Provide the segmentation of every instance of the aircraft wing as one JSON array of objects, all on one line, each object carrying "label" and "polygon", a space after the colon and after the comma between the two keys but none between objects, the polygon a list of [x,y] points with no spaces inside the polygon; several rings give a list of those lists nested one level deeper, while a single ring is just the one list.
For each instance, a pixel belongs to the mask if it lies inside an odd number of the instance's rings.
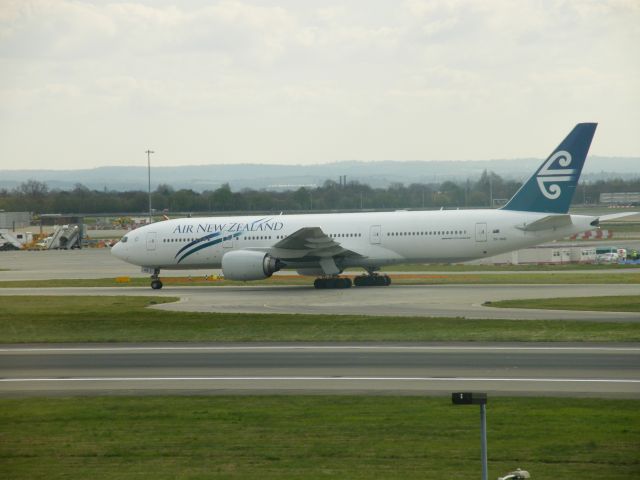
[{"label": "aircraft wing", "polygon": [[355,256],[362,257],[362,255],[345,248],[338,242],[323,232],[321,228],[317,227],[304,227],[283,239],[278,242],[269,249],[271,254],[278,257],[288,259],[294,259],[306,257],[329,258],[340,256]]},{"label": "aircraft wing", "polygon": [[554,229],[564,227],[572,224],[571,215],[567,214],[561,214],[557,215],[549,215],[541,218],[530,223],[524,223],[515,227],[524,231],[537,231]]}]

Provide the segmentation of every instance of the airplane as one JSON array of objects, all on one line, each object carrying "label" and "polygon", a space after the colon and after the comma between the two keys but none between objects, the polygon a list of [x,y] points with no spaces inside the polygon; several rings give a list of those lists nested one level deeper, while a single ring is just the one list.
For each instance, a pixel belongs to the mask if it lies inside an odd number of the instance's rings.
[{"label": "airplane", "polygon": [[[244,281],[265,279],[282,269],[295,269],[299,274],[317,277],[313,283],[316,288],[342,288],[391,285],[391,278],[378,273],[382,267],[395,264],[460,262],[489,257],[559,239],[597,227],[600,221],[626,216],[632,213],[599,216],[572,215],[568,212],[597,124],[593,123],[579,123],[506,204],[498,209],[474,209],[347,213],[187,218],[166,220],[141,227],[126,234],[112,249],[112,254],[122,260],[143,267],[143,271],[151,273],[151,287],[159,290],[163,285],[159,277],[161,270],[221,268],[225,279]],[[367,272],[352,279],[340,275],[346,268],[361,267]]]}]

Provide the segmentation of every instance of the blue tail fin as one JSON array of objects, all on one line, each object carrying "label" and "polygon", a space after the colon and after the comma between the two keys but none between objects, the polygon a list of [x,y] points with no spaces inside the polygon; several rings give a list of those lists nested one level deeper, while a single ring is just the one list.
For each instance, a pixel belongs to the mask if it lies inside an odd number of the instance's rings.
[{"label": "blue tail fin", "polygon": [[502,209],[509,210],[538,212],[549,213],[567,213],[579,179],[597,124],[593,123],[579,123],[575,127],[540,167],[522,186]]}]

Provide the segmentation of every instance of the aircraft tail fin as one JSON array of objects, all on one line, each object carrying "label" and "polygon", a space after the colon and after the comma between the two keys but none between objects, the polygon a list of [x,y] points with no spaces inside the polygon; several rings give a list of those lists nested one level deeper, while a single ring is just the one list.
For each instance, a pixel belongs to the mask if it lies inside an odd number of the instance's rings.
[{"label": "aircraft tail fin", "polygon": [[538,169],[522,186],[502,209],[508,210],[550,213],[567,213],[572,199],[592,140],[598,123],[579,123],[574,128]]}]

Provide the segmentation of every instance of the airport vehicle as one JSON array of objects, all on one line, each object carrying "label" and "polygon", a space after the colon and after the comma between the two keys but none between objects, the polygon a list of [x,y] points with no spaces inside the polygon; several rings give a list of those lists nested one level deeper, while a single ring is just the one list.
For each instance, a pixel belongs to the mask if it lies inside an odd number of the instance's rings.
[{"label": "airport vehicle", "polygon": [[390,277],[376,273],[383,266],[402,263],[457,262],[487,257],[561,238],[597,227],[600,219],[613,219],[633,213],[616,214],[599,217],[567,214],[596,127],[596,123],[582,123],[577,125],[508,202],[500,209],[377,212],[357,213],[193,218],[172,219],[144,226],[125,235],[112,249],[113,255],[130,263],[141,266],[151,274],[151,286],[155,289],[163,288],[159,276],[161,269],[221,268],[226,279],[246,281],[264,279],[282,269],[296,269],[298,273],[317,277],[314,283],[316,288],[348,288],[352,286],[351,278],[339,276],[348,267],[361,267],[368,273],[355,277],[355,286],[385,286],[391,283]]},{"label": "airport vehicle", "polygon": [[627,256],[626,249],[622,248],[612,247],[598,247],[596,250],[596,261],[600,263],[612,263],[617,262],[620,260],[625,260]]},{"label": "airport vehicle", "polygon": [[26,242],[26,238],[24,234],[12,232],[7,229],[0,229],[0,251],[5,250],[18,250],[22,248]]}]

